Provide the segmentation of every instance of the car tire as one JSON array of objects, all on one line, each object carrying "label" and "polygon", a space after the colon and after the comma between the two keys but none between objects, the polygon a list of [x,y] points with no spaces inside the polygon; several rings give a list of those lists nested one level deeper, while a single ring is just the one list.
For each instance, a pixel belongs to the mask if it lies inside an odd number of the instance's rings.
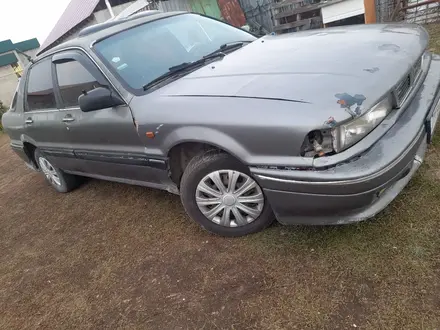
[{"label": "car tire", "polygon": [[[271,225],[274,220],[274,215],[261,187],[251,176],[248,168],[231,156],[221,151],[212,150],[196,156],[191,160],[185,170],[181,180],[180,193],[183,206],[190,217],[208,231],[221,236],[234,237],[242,236],[258,232]],[[217,183],[219,176],[223,184],[230,177],[235,179],[233,187],[229,188],[230,181],[222,186],[225,190],[223,196],[211,177],[215,177]],[[205,195],[205,188],[211,183],[216,195]],[[215,198],[209,201],[215,200],[215,205],[203,205],[210,196]],[[253,187],[240,196],[240,189],[244,188]],[[212,219],[212,214],[223,207],[223,209]],[[259,202],[253,203],[248,203],[249,198]]]},{"label": "car tire", "polygon": [[39,149],[36,149],[34,155],[35,160],[37,165],[40,170],[45,176],[47,182],[56,190],[61,193],[65,193],[69,192],[78,187],[82,183],[79,177],[65,173],[60,169],[52,165],[45,155],[40,152]]}]

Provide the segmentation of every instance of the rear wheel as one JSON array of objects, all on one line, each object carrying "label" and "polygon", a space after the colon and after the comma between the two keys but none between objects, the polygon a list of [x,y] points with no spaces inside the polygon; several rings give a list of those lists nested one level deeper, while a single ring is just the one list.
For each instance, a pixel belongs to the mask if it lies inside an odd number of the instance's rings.
[{"label": "rear wheel", "polygon": [[274,219],[271,209],[260,186],[251,176],[247,168],[230,155],[217,151],[209,151],[192,159],[184,172],[181,183],[181,200],[188,214],[205,229],[213,233],[224,236],[241,236],[257,232],[269,226]]},{"label": "rear wheel", "polygon": [[76,176],[68,174],[64,172],[60,169],[51,164],[51,163],[37,148],[34,153],[36,162],[41,171],[45,176],[47,181],[59,192],[66,193],[78,187],[81,183],[80,179]]}]

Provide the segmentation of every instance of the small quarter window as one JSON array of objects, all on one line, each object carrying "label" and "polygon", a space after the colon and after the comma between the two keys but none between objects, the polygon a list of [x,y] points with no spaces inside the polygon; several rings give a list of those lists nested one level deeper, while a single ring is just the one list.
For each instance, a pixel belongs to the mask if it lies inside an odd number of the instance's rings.
[{"label": "small quarter window", "polygon": [[52,109],[56,108],[56,104],[54,94],[52,77],[51,70],[51,61],[47,60],[33,65],[30,69],[27,91],[27,111],[37,110]]},{"label": "small quarter window", "polygon": [[10,108],[10,111],[14,112],[15,110],[16,105],[17,101],[18,94],[19,93],[15,92]]},{"label": "small quarter window", "polygon": [[89,71],[81,64],[77,61],[74,60],[62,63],[56,65],[56,69],[61,98],[65,108],[74,107],[78,107],[78,97],[84,92],[88,92],[96,88],[101,86]]}]

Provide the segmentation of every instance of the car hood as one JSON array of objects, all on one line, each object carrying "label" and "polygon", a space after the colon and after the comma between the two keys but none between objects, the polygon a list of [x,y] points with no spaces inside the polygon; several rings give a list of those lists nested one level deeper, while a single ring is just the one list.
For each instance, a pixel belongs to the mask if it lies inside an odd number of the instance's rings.
[{"label": "car hood", "polygon": [[161,96],[204,97],[230,97],[270,99],[310,104],[314,106],[305,108],[321,113],[323,117],[332,116],[338,121],[350,118],[350,113],[337,102],[342,98],[351,98],[358,114],[365,112],[380,100],[384,94],[399,82],[427,48],[428,36],[425,30],[417,25],[401,24],[386,25],[364,25],[308,31],[276,36],[266,36],[168,85],[160,90]]}]

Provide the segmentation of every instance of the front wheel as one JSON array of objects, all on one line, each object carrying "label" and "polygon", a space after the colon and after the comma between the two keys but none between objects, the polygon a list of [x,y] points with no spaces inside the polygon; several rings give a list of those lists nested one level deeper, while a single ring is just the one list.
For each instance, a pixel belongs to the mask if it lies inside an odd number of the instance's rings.
[{"label": "front wheel", "polygon": [[188,165],[181,180],[181,200],[188,214],[205,229],[213,233],[224,236],[241,236],[257,232],[269,226],[275,219],[262,189],[251,176],[247,168],[230,155],[217,151],[210,151],[193,158]]}]

